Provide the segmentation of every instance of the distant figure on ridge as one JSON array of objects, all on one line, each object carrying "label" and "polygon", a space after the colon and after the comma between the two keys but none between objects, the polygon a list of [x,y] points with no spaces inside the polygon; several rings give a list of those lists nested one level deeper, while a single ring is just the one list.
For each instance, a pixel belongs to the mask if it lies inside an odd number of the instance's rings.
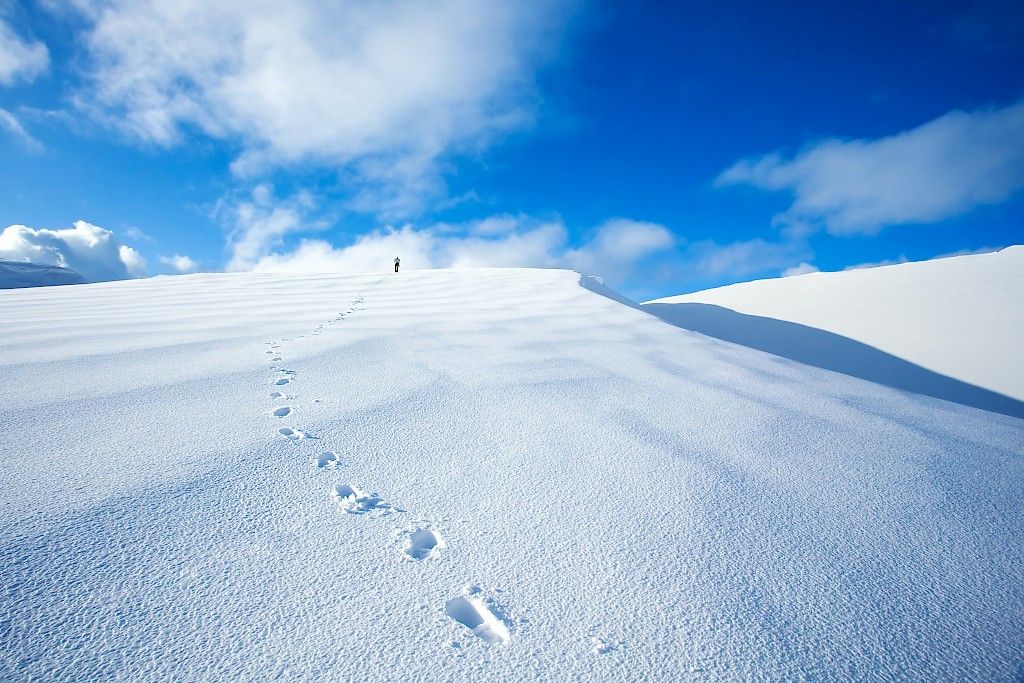
[{"label": "distant figure on ridge", "polygon": [[395,273],[399,272],[400,261],[399,257],[396,256],[394,260],[394,265]]}]

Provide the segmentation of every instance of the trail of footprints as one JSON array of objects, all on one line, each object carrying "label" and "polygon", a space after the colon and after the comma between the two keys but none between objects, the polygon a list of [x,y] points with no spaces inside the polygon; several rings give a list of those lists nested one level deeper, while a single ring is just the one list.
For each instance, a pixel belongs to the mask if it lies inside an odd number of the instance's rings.
[{"label": "trail of footprints", "polygon": [[[444,604],[445,613],[452,619],[489,644],[504,644],[510,641],[510,632],[499,607],[477,586],[469,585],[458,595],[447,600]],[[447,547],[444,537],[430,522],[421,520],[412,523],[396,532],[396,544],[407,561],[421,563],[437,558]],[[340,483],[330,488],[330,494],[343,513],[356,516],[380,517],[405,511],[385,501],[379,494],[354,483]],[[270,356],[270,369],[276,373],[271,382],[273,389],[268,396],[275,401],[292,401],[298,395],[281,393],[297,381],[297,371],[280,367],[285,355],[283,346],[290,338],[267,343],[266,355]],[[363,309],[364,293],[360,293],[347,309],[328,321],[317,326],[311,334],[315,336],[322,334],[329,328],[342,322],[351,314]],[[322,470],[338,470],[346,466],[336,451],[324,451],[312,461],[315,467]],[[277,428],[278,437],[293,443],[316,438],[308,433],[293,427]],[[293,405],[278,405],[271,410],[271,415],[276,418],[294,417],[295,411]],[[457,649],[461,645],[453,641],[452,646]]]}]

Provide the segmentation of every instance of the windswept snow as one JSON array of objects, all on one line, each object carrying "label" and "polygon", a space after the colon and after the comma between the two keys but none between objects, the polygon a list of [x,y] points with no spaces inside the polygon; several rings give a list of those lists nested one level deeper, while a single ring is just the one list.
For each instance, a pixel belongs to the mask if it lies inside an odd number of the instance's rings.
[{"label": "windswept snow", "polygon": [[841,272],[818,272],[791,277],[750,282],[647,302],[645,309],[685,328],[861,378],[978,407],[1024,417],[1024,363],[1020,362],[1024,339],[1024,246],[1013,246],[997,252]]},{"label": "windswept snow", "polygon": [[7,289],[76,284],[81,284],[85,282],[84,278],[75,271],[57,266],[16,261],[0,260],[0,289]]},{"label": "windswept snow", "polygon": [[827,372],[681,330],[600,293],[600,286],[564,270],[484,269],[345,276],[209,274],[0,293],[0,362],[8,398],[0,408],[0,568],[4,587],[0,679],[353,680],[1015,680],[1024,666],[1024,421]]}]

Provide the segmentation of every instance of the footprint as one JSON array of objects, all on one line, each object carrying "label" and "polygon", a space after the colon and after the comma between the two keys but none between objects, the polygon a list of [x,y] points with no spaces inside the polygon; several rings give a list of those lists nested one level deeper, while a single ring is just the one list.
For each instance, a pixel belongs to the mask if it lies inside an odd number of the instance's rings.
[{"label": "footprint", "polygon": [[374,512],[385,514],[391,511],[391,506],[386,503],[375,493],[368,493],[357,486],[346,484],[339,484],[332,490],[332,495],[345,512],[351,514],[364,514]]},{"label": "footprint", "polygon": [[315,462],[316,462],[317,467],[327,469],[336,469],[344,465],[336,452],[330,451],[326,451],[319,456]]},{"label": "footprint", "polygon": [[491,644],[507,644],[510,639],[510,633],[506,624],[495,615],[484,600],[476,595],[480,592],[478,588],[471,588],[462,595],[449,599],[445,605],[445,611],[451,618],[469,629],[478,637]]},{"label": "footprint", "polygon": [[297,429],[286,428],[282,428],[277,431],[283,437],[292,441],[296,441],[309,438],[307,434]]},{"label": "footprint", "polygon": [[620,644],[595,635],[591,637],[592,651],[594,654],[603,655],[615,651]]},{"label": "footprint", "polygon": [[291,380],[292,379],[285,377],[287,378],[283,378],[276,380],[273,384],[276,386],[282,386],[288,384]]},{"label": "footprint", "polygon": [[276,362],[281,361],[284,359],[283,358],[279,356],[274,356],[276,357],[270,358],[271,362]]},{"label": "footprint", "polygon": [[274,391],[270,393],[270,397],[273,398],[279,398],[283,395],[280,392]]},{"label": "footprint", "polygon": [[408,529],[402,533],[402,552],[410,559],[414,561],[421,561],[438,555],[440,551],[446,547],[446,543],[438,531],[427,526],[421,526]]},{"label": "footprint", "polygon": [[290,407],[285,406],[277,408],[273,411],[273,415],[277,417],[284,417],[289,415],[293,411]]}]

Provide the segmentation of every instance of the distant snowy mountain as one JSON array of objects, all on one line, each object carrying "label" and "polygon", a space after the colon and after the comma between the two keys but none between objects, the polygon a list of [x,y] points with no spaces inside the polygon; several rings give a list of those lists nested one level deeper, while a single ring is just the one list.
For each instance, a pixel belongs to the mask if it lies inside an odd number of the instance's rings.
[{"label": "distant snowy mountain", "polygon": [[85,282],[84,278],[76,272],[72,270],[56,266],[23,262],[0,260],[0,289],[36,287],[56,285],[81,284]]},{"label": "distant snowy mountain", "polygon": [[646,302],[644,309],[682,327],[807,363],[896,387],[991,410],[1024,417],[1024,246],[1011,246],[998,252],[840,272],[824,272],[750,282]]},{"label": "distant snowy mountain", "polygon": [[211,274],[0,292],[0,360],[7,399],[0,406],[0,569],[3,635],[1,680],[443,680],[448,681],[1015,680],[1024,667],[1024,421],[835,374],[679,329],[605,293],[593,280],[559,270],[481,269],[354,275]]}]

